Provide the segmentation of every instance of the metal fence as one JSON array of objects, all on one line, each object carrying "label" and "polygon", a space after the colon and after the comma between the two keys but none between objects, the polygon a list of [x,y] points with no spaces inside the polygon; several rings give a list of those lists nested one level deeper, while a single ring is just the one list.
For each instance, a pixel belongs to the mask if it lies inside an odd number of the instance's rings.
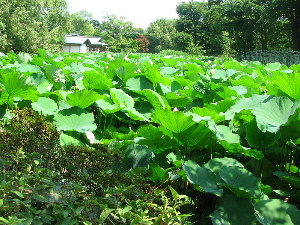
[{"label": "metal fence", "polygon": [[257,50],[259,51],[254,51],[243,53],[240,54],[235,57],[240,61],[244,60],[251,61],[259,61],[264,64],[269,63],[280,62],[278,63],[284,64],[289,66],[295,64],[300,64],[300,52],[298,51],[281,51],[267,50],[269,51]]}]

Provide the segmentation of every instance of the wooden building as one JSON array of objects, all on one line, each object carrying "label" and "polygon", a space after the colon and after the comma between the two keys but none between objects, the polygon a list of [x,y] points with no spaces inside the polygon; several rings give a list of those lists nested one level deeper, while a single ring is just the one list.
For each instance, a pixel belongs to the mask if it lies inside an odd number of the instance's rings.
[{"label": "wooden building", "polygon": [[63,47],[63,51],[66,52],[76,52],[80,53],[93,52],[103,52],[108,50],[108,45],[102,42],[101,43],[101,38],[97,37],[90,37],[74,35],[67,35],[65,38],[65,42]]}]

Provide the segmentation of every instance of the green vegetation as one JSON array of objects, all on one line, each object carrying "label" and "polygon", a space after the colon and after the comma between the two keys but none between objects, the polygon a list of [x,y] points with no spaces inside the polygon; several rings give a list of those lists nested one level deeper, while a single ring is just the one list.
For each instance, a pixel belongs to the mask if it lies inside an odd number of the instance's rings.
[{"label": "green vegetation", "polygon": [[1,41],[0,52],[8,52],[12,51],[17,52],[30,52],[28,53],[36,52],[40,48],[48,49],[52,51],[58,51],[62,45],[64,37],[67,32],[68,22],[68,12],[67,5],[65,0],[28,0],[24,1],[16,0],[0,0],[0,43]]},{"label": "green vegetation", "polygon": [[109,45],[109,52],[147,52],[156,53],[166,50],[182,51],[193,55],[233,56],[243,52],[259,50],[291,50],[300,51],[300,0],[223,0],[193,1],[186,3],[180,3],[177,8],[178,19],[158,19],[152,22],[145,30],[134,27],[133,23],[115,15],[106,15],[101,22],[94,19],[91,14],[85,11],[80,11],[72,14],[68,12],[66,0],[40,0],[34,1],[0,0],[1,11],[0,16],[0,51],[6,53],[12,51],[34,53],[40,48],[58,52],[63,44],[65,35],[71,33],[87,36],[98,36]]},{"label": "green vegetation", "polygon": [[75,33],[79,35],[86,36],[93,36],[95,32],[95,28],[93,27],[97,24],[93,24],[94,21],[91,14],[85,11],[80,11],[70,15],[69,19],[70,21],[70,27],[71,25],[70,31],[71,33]]},{"label": "green vegetation", "polygon": [[52,54],[42,49],[35,55],[10,53],[1,55],[0,83],[1,87],[0,105],[1,111],[0,180],[0,223],[5,224],[211,224],[299,224],[300,212],[300,134],[300,65],[287,66],[277,63],[262,64],[258,62],[239,62],[231,58],[198,57],[171,51],[174,55],[143,54]]},{"label": "green vegetation", "polygon": [[[0,0],[0,42],[0,93],[0,224],[18,225],[61,224],[158,224],[208,224],[253,225],[300,224],[300,65],[292,65],[284,55],[285,61],[289,66],[278,63],[240,62],[228,57],[249,51],[264,50],[300,50],[300,0],[210,0],[206,2],[196,2],[182,3],[177,6],[178,19],[159,19],[152,22],[146,30],[134,27],[132,22],[114,15],[108,15],[100,22],[94,19],[91,14],[85,11],[69,14],[65,0]],[[59,53],[67,33],[89,36],[98,36],[109,45],[109,50],[116,53],[91,54]],[[159,54],[143,54],[147,52]]]},{"label": "green vegetation", "polygon": [[278,0],[274,1],[269,0],[265,1],[257,0],[236,0],[232,1],[226,0],[215,1],[211,0],[207,2],[191,2],[178,5],[177,12],[179,16],[176,27],[178,31],[187,33],[193,36],[194,43],[203,47],[209,55],[231,55],[240,52],[259,50],[286,50],[291,49],[300,51],[300,35],[299,31],[300,23],[299,19],[300,17],[300,0]]},{"label": "green vegetation", "polygon": [[110,51],[115,52],[137,52],[139,49],[138,41],[136,39],[138,35],[143,34],[143,30],[134,27],[132,22],[128,21],[124,18],[119,18],[114,15],[105,17],[103,22],[100,23],[97,29],[95,34],[102,38],[102,40],[110,46]]}]

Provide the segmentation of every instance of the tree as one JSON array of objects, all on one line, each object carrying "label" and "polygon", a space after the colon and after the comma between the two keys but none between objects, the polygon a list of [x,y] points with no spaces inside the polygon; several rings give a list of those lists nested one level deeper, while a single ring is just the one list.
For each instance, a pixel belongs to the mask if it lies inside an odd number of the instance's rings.
[{"label": "tree", "polygon": [[275,50],[290,49],[299,50],[300,46],[300,0],[210,0],[207,2],[193,2],[180,4],[177,8],[177,12],[179,16],[176,27],[178,31],[187,33],[192,35],[195,44],[204,48],[208,54],[217,55],[229,53],[234,54],[237,52],[244,52],[261,49],[264,50]]},{"label": "tree", "polygon": [[158,52],[162,50],[173,49],[174,49],[174,37],[177,32],[175,25],[176,25],[176,20],[172,19],[158,19],[154,21],[153,21],[146,30],[146,37],[148,38],[150,42],[150,47],[149,45],[150,52]]},{"label": "tree", "polygon": [[300,51],[300,0],[268,0],[269,5],[270,3],[270,8],[272,11],[277,17],[277,18],[282,19],[286,18],[288,20],[290,29],[291,29],[292,45],[292,49]]},{"label": "tree", "polygon": [[25,52],[35,52],[38,48],[42,48],[52,50],[52,51],[59,50],[64,40],[64,36],[68,31],[68,12],[66,0],[0,0],[0,39],[1,43],[0,47],[0,51],[5,52],[13,51],[18,52],[22,51]]},{"label": "tree", "polygon": [[207,2],[190,2],[188,3],[182,3],[177,6],[177,13],[179,17],[176,24],[176,28],[179,32],[183,32],[192,35],[195,45],[199,46],[203,46],[204,50],[209,54],[214,55],[219,55],[223,53],[224,43],[228,43],[224,39],[224,33],[222,27],[222,21],[223,19],[219,8],[210,8]]},{"label": "tree", "polygon": [[137,51],[142,52],[149,52],[149,48],[148,48],[150,44],[150,41],[143,35],[138,35],[136,39],[136,40],[138,43],[139,50]]},{"label": "tree", "polygon": [[71,29],[71,33],[76,33],[80,35],[87,36],[92,36],[95,32],[94,26],[97,24],[95,20],[93,20],[92,16],[93,15],[84,10],[81,11],[77,12],[72,14],[70,17]]},{"label": "tree", "polygon": [[237,51],[248,51],[258,49],[266,50],[269,49],[286,49],[291,47],[291,44],[289,40],[290,30],[287,26],[288,22],[285,18],[276,16],[276,13],[271,5],[271,1],[249,0],[236,0],[234,1],[225,1],[222,5],[222,9],[225,20],[224,27],[231,35],[233,45],[232,47]]},{"label": "tree", "polygon": [[113,15],[109,15],[104,17],[104,21],[100,23],[95,33],[97,36],[101,37],[102,40],[109,45],[110,51],[115,52],[134,52],[138,51],[139,47],[138,46],[138,42],[135,40],[139,34],[143,34],[143,30],[139,28],[134,27],[132,22],[128,21],[122,17],[118,18],[117,16]]}]

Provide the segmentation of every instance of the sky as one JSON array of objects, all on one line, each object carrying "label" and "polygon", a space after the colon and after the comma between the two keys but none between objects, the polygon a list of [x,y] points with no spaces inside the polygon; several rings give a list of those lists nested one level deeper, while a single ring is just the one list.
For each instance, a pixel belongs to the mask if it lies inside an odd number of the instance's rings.
[{"label": "sky", "polygon": [[73,13],[81,10],[85,10],[90,13],[92,13],[94,19],[101,21],[104,15],[110,15],[114,14],[119,17],[126,17],[127,20],[133,22],[135,27],[140,28],[146,29],[151,22],[159,18],[177,18],[176,7],[179,3],[184,2],[188,2],[191,0],[67,0],[69,7],[70,12]]}]

